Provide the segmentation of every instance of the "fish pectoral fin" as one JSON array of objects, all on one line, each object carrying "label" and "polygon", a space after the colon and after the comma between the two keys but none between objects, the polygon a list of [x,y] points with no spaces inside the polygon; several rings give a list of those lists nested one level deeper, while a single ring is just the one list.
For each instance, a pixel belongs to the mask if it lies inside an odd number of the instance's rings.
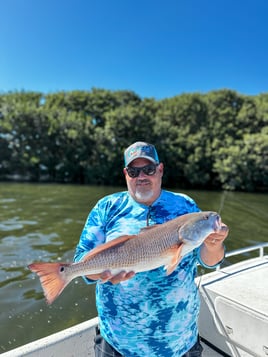
[{"label": "fish pectoral fin", "polygon": [[110,248],[118,246],[126,242],[127,241],[136,237],[136,235],[123,235],[125,236],[121,236],[110,241],[100,245],[93,249],[88,253],[87,253],[83,259],[83,261],[86,261],[90,259],[96,255]]},{"label": "fish pectoral fin", "polygon": [[182,248],[184,244],[182,243],[178,245],[180,246],[175,246],[169,249],[168,253],[172,255],[172,258],[169,265],[166,265],[165,267],[167,274],[168,275],[169,275],[175,270],[181,259],[181,254]]}]

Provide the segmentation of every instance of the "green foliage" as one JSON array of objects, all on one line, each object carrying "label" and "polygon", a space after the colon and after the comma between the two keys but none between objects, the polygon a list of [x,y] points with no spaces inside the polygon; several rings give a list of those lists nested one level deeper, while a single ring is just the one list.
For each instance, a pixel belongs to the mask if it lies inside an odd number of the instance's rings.
[{"label": "green foliage", "polygon": [[222,188],[228,190],[235,190],[254,191],[257,189],[264,189],[268,187],[268,126],[259,134],[245,134],[242,140],[235,141],[229,146],[220,148],[214,166],[214,170],[218,173]]},{"label": "green foliage", "polygon": [[170,187],[184,187],[252,191],[268,189],[268,94],[261,94],[257,96],[244,96],[227,89],[204,93],[184,94],[158,101],[147,98],[142,99],[132,91],[112,91],[94,88],[90,91],[75,91],[46,94],[31,92],[15,92],[0,95],[0,179],[21,178],[22,180],[68,182],[94,184],[124,184],[124,178],[122,174],[124,149],[133,142],[143,140],[154,143],[165,166],[164,185]]}]

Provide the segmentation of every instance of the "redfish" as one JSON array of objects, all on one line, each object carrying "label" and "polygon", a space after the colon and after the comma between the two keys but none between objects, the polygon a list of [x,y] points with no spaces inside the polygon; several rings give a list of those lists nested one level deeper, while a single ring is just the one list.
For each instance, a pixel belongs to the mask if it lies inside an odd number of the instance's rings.
[{"label": "redfish", "polygon": [[183,256],[202,244],[205,238],[212,233],[219,232],[222,228],[221,216],[218,213],[209,211],[191,213],[180,216],[165,223],[154,225],[141,229],[138,235],[124,235],[103,244],[93,249],[84,257],[82,261],[74,263],[53,263],[39,262],[33,263],[28,266],[31,271],[38,274],[44,293],[47,303],[50,304],[58,297],[66,286],[76,277],[94,274],[98,274],[108,270],[114,275],[122,271],[128,272],[133,271],[136,273],[147,271],[163,266],[166,270],[167,275],[171,274],[175,269]]}]

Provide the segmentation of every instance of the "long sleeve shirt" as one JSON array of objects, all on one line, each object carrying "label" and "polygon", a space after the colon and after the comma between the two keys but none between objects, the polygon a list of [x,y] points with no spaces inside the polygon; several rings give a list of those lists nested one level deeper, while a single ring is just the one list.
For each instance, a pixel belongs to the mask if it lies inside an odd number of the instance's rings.
[{"label": "long sleeve shirt", "polygon": [[[190,349],[196,342],[198,333],[197,322],[199,311],[199,297],[197,288],[194,281],[198,259],[197,248],[185,255],[173,273],[167,276],[165,271],[162,267],[149,271],[138,273],[131,279],[114,285],[109,282],[105,283],[96,282],[96,302],[99,319],[101,334],[113,347],[126,357],[180,357]],[[127,191],[113,194],[105,197],[99,201],[89,214],[76,249],[75,261],[79,261],[94,247],[123,235],[130,234],[136,234],[145,226],[162,223],[187,213],[200,211],[195,202],[189,197],[183,194],[162,190],[160,196],[150,207],[137,202],[131,197]],[[88,284],[95,282],[86,278],[85,279]]]}]

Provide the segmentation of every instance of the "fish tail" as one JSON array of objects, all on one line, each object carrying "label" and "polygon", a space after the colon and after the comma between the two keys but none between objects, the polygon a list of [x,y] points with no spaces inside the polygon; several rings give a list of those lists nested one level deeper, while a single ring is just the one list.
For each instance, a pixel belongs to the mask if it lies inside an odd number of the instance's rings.
[{"label": "fish tail", "polygon": [[68,278],[66,274],[64,274],[65,268],[72,264],[54,263],[46,263],[43,262],[39,263],[33,263],[28,266],[30,270],[38,275],[43,289],[47,304],[51,304],[61,293],[71,280],[71,278]]}]

